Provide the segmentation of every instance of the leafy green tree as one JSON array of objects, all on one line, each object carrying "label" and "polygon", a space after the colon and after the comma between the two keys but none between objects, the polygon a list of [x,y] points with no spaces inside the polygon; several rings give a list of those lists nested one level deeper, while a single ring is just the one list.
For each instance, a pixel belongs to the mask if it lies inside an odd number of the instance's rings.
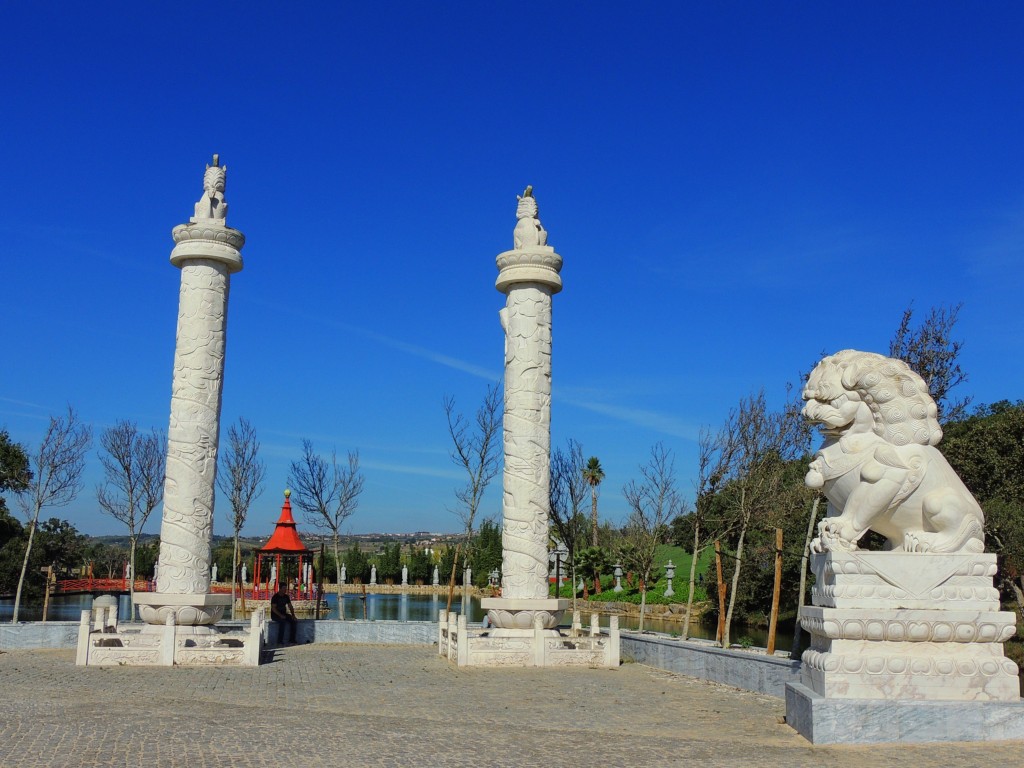
[{"label": "leafy green tree", "polygon": [[[369,583],[370,565],[369,560],[360,548],[358,542],[353,542],[349,550],[345,553],[344,560],[344,564],[346,568],[346,578],[351,583]],[[339,579],[340,577],[340,564],[338,567]]]},{"label": "leafy green tree", "polygon": [[217,578],[218,582],[223,582],[229,580],[233,563],[234,551],[233,540],[219,540],[211,549],[211,567],[214,563],[217,567]]},{"label": "leafy green tree", "polygon": [[93,540],[87,544],[82,556],[84,569],[83,577],[104,578],[120,578],[123,573],[124,566],[127,561],[127,549],[120,545],[97,540]]},{"label": "leafy green tree", "polygon": [[[697,499],[701,525],[710,524],[725,542],[724,577],[730,584],[723,645],[728,645],[731,624],[756,605],[763,611],[771,602],[775,560],[774,528],[784,528],[784,542],[798,546],[805,536],[804,531],[789,531],[791,526],[806,526],[805,503],[809,493],[802,482],[805,469],[801,461],[807,452],[810,435],[794,401],[789,401],[781,411],[770,410],[763,391],[741,400],[715,438],[705,435],[701,442],[701,483]],[[800,555],[796,556],[793,583],[799,584]],[[767,598],[762,594],[767,584]]]},{"label": "leafy green tree", "polygon": [[[783,532],[782,585],[780,596],[780,613],[795,613],[799,600],[799,589],[804,540],[806,536],[807,512],[815,492],[805,487],[806,462],[800,458],[778,463],[772,470],[777,477],[775,495],[758,510],[756,522],[748,527],[744,548],[743,577],[736,585],[733,620],[767,625],[774,586],[775,552],[775,528],[781,528]],[[727,551],[735,552],[736,537],[734,532],[725,538]],[[733,557],[725,557],[726,579],[732,574],[735,564]],[[726,487],[722,494],[725,499],[735,492],[735,488]]]},{"label": "leafy green tree", "polygon": [[944,437],[938,447],[977,499],[983,502],[997,497],[1007,501],[1024,500],[1024,401],[1011,402],[1004,400],[991,405],[981,405],[967,418],[943,426]]},{"label": "leafy green tree", "polygon": [[[335,564],[333,552],[328,548],[324,547],[321,562],[321,554],[320,550],[316,550],[314,556],[314,579],[318,584],[321,577],[328,582],[331,574],[340,572],[340,564]],[[344,559],[346,552],[341,552],[343,559]],[[346,575],[351,583],[351,578]]]},{"label": "leafy green tree", "polygon": [[[24,447],[10,440],[9,433],[5,430],[0,430],[0,493],[12,492],[18,493],[26,491],[32,478],[28,457]],[[8,510],[4,497],[0,495],[0,515],[5,514]],[[4,531],[0,530],[1,537]]]},{"label": "leafy green tree", "polygon": [[433,564],[428,552],[424,549],[414,547],[410,553],[408,567],[408,576],[410,584],[430,584],[432,577],[432,572]]},{"label": "leafy green tree", "polygon": [[501,527],[493,520],[488,519],[482,522],[473,549],[472,567],[473,571],[472,578],[474,585],[482,587],[487,585],[490,572],[496,570],[501,571],[502,563]]},{"label": "leafy green tree", "polygon": [[981,405],[970,417],[944,426],[944,438],[938,447],[982,506],[985,516],[987,547],[999,556],[999,571],[998,580],[1003,591],[1013,596],[1024,614],[1024,401],[1001,401],[991,405]]},{"label": "leafy green tree", "polygon": [[401,544],[397,542],[385,544],[382,552],[376,560],[378,583],[400,583],[400,578],[402,565],[401,552]]},{"label": "leafy green tree", "polygon": [[[40,571],[47,566],[53,566],[57,578],[68,578],[72,569],[80,567],[85,555],[88,538],[80,533],[66,520],[51,518],[38,525],[22,591],[24,601],[38,604],[42,599],[45,587],[45,575]],[[0,527],[13,531],[15,535],[5,543],[0,532],[0,593],[15,590],[27,536],[15,519],[7,517],[15,526],[6,525],[5,515],[0,513]]]},{"label": "leafy green tree", "polygon": [[615,552],[619,548],[623,533],[623,529],[614,525],[608,521],[604,521],[599,527],[599,546],[608,553]]},{"label": "leafy green tree", "polygon": [[[25,550],[27,537],[23,524],[9,513],[4,496],[0,495],[0,593],[9,594],[15,591],[18,578],[19,561]],[[0,494],[10,492],[19,493],[27,489],[32,476],[29,466],[29,460],[24,448],[10,440],[9,433],[5,430],[0,430]]]},{"label": "leafy green tree", "polygon": [[438,566],[440,574],[449,574],[455,569],[455,584],[461,584],[462,580],[462,573],[455,567],[457,552],[461,552],[461,547],[454,547],[447,545],[441,551]]},{"label": "leafy green tree", "polygon": [[24,529],[21,523],[17,519],[10,515],[6,509],[0,509],[0,548],[8,542],[15,539],[20,540],[24,534]]},{"label": "leafy green tree", "polygon": [[600,547],[589,547],[578,551],[576,566],[577,570],[593,581],[595,594],[601,592],[601,576],[610,570],[610,559],[606,550]]},{"label": "leafy green tree", "polygon": [[87,548],[88,537],[82,534],[68,521],[54,517],[47,520],[39,526],[37,542],[41,567],[52,565],[58,576],[68,577],[71,571],[81,565]]},{"label": "leafy green tree", "polygon": [[154,537],[138,543],[136,554],[136,571],[140,578],[152,579],[155,571],[154,567],[158,561],[159,551],[159,537]]},{"label": "leafy green tree", "polygon": [[21,560],[23,556],[27,536],[21,523],[4,508],[0,508],[0,594],[12,594],[16,588]]}]

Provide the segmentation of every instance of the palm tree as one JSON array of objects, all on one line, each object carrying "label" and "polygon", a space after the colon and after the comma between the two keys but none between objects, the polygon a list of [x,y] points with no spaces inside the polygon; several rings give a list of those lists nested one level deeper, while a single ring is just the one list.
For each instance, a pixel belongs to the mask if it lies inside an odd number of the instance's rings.
[{"label": "palm tree", "polygon": [[584,479],[591,487],[592,499],[592,547],[598,547],[598,519],[597,508],[598,488],[605,476],[599,460],[595,455],[589,458],[586,466],[582,471]]},{"label": "palm tree", "polygon": [[577,569],[593,580],[595,594],[601,593],[601,575],[610,568],[607,553],[599,547],[588,547],[577,554]]}]

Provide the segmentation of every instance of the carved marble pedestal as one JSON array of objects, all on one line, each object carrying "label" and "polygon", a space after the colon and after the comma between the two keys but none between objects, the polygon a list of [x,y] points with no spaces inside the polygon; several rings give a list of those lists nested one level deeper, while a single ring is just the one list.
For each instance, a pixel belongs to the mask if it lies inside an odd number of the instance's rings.
[{"label": "carved marble pedestal", "polygon": [[[465,616],[441,611],[439,618],[438,644],[439,654],[460,666],[511,667],[538,667],[577,666],[618,668],[620,661],[620,635],[617,616],[612,616],[608,633],[601,633],[597,614],[592,614],[589,633],[583,633],[579,612],[574,613],[572,629],[567,635],[556,629],[543,629],[543,617],[535,614],[535,626],[531,629],[481,629],[468,627]],[[522,617],[525,611],[516,613]]]},{"label": "carved marble pedestal", "polygon": [[991,581],[996,572],[996,555],[955,553],[939,554],[853,551],[813,555],[812,564],[816,579],[811,605],[801,611],[801,624],[811,635],[811,647],[803,653],[802,684],[787,687],[787,722],[815,743],[960,740],[1024,738],[1024,710],[1019,697],[1018,667],[1003,655],[1002,643],[1014,634],[1015,614],[1000,610],[998,593]]}]

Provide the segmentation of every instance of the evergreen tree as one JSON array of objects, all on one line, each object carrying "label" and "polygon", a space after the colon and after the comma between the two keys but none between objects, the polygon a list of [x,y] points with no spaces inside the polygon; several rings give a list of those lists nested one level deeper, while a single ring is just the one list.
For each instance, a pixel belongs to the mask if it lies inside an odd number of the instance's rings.
[{"label": "evergreen tree", "polygon": [[472,567],[473,571],[472,578],[473,584],[480,587],[487,586],[490,572],[496,570],[500,573],[502,565],[501,529],[492,519],[484,520],[477,535],[473,550]]},{"label": "evergreen tree", "polygon": [[370,567],[369,560],[359,547],[358,542],[353,542],[350,549],[344,556],[343,561],[346,568],[346,578],[349,583],[369,583]]},{"label": "evergreen tree", "polygon": [[413,548],[409,556],[408,571],[409,584],[431,584],[433,564],[429,555],[425,549]]}]

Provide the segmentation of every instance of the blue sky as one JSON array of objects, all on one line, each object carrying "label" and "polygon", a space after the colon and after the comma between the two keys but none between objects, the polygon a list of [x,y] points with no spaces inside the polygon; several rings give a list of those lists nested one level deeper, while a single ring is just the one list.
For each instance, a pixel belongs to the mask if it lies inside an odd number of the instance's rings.
[{"label": "blue sky", "polygon": [[[169,262],[171,227],[188,220],[212,152],[228,166],[229,224],[246,233],[245,269],[232,278],[222,429],[242,415],[255,423],[268,465],[267,489],[251,511],[246,533],[268,534],[276,518],[289,464],[307,436],[323,451],[359,449],[367,485],[350,531],[457,530],[453,490],[463,479],[451,463],[442,402],[448,394],[468,413],[502,372],[502,337],[494,257],[511,246],[517,192],[532,183],[550,242],[564,258],[563,291],[554,298],[553,440],[577,439],[606,469],[601,516],[619,522],[627,511],[620,491],[659,440],[676,453],[680,487],[691,493],[698,429],[718,425],[740,398],[763,386],[774,403],[820,353],[850,347],[885,352],[904,308],[964,303],[958,327],[975,402],[1024,397],[1024,345],[1020,312],[1024,245],[1024,7],[1017,3],[342,3],[181,3],[7,5],[0,13],[0,168],[0,250],[4,279],[0,422],[16,440],[33,446],[51,415],[72,403],[98,431],[120,419],[167,428],[179,275]],[[100,461],[92,455],[85,490],[71,507],[49,511],[93,535],[123,530],[95,505]],[[500,487],[492,485],[481,514],[500,516]],[[218,505],[214,532],[227,533],[227,504]]]}]

